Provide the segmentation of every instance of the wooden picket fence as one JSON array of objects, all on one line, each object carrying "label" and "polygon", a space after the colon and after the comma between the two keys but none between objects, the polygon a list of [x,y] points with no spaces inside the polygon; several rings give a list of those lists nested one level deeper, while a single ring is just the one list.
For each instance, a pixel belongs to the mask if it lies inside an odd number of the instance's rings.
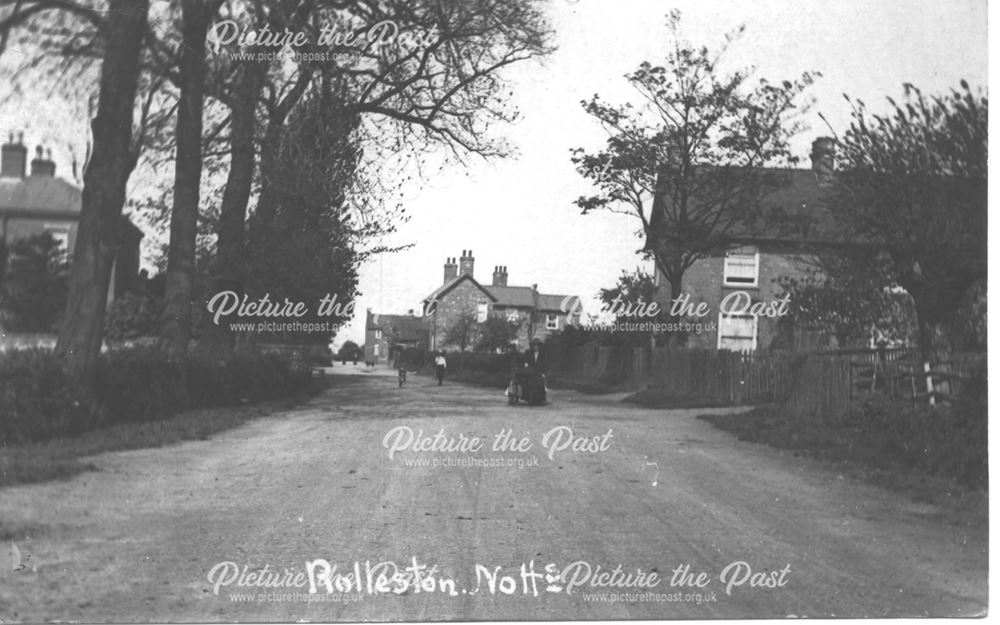
[{"label": "wooden picket fence", "polygon": [[[631,389],[658,388],[679,396],[697,397],[720,403],[739,404],[781,403],[803,415],[836,416],[846,411],[852,402],[872,393],[882,393],[897,399],[908,399],[915,402],[927,401],[926,378],[916,353],[910,349],[876,350],[844,350],[806,353],[766,352],[741,353],[712,350],[661,348],[625,348],[590,344],[576,348],[564,362],[565,374],[579,381],[602,382],[607,385]],[[939,401],[947,401],[962,391],[976,369],[982,366],[984,354],[955,354],[944,355],[933,367],[934,395]]]},{"label": "wooden picket fence", "polygon": [[896,355],[877,352],[862,359],[853,359],[851,365],[852,384],[851,388],[853,400],[868,393],[882,393],[895,399],[908,400],[915,404],[927,402],[930,397],[937,402],[949,402],[962,393],[974,376],[984,365],[985,353],[952,352],[936,359],[927,370],[916,352],[905,351]]}]

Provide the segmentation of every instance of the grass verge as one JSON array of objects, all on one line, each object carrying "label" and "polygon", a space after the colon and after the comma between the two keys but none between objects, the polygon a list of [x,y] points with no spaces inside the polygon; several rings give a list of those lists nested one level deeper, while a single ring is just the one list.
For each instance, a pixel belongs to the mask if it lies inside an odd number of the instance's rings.
[{"label": "grass verge", "polygon": [[[839,473],[910,495],[915,501],[943,506],[953,511],[982,510],[987,499],[986,440],[978,434],[979,420],[972,422],[953,411],[924,415],[922,410],[882,408],[882,412],[895,415],[890,419],[875,419],[870,408],[863,407],[840,419],[823,419],[794,413],[776,405],[767,405],[739,414],[705,414],[697,417],[720,429],[731,432],[740,439],[791,451],[794,455],[815,458],[833,465]],[[896,420],[909,422],[910,428],[895,425]]]},{"label": "grass verge", "polygon": [[107,452],[160,447],[190,440],[204,440],[217,433],[237,427],[253,419],[268,415],[280,410],[294,408],[331,385],[330,379],[313,379],[310,390],[292,397],[249,405],[189,410],[163,419],[149,421],[124,423],[83,433],[77,436],[55,438],[44,441],[0,446],[0,487],[70,478],[83,472],[96,470],[96,466],[87,460],[90,456]]},{"label": "grass verge", "polygon": [[650,388],[634,393],[622,399],[622,403],[632,403],[646,408],[661,409],[710,408],[727,406],[731,404],[715,401],[704,397],[693,395],[679,395],[662,389]]}]

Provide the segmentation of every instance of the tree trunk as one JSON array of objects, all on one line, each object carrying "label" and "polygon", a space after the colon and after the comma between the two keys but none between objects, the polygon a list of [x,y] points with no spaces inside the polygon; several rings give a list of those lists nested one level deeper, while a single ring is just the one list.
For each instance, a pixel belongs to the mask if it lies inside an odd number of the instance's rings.
[{"label": "tree trunk", "polygon": [[[242,265],[245,249],[247,210],[252,187],[256,153],[255,148],[256,106],[263,83],[265,64],[250,62],[245,64],[235,87],[230,105],[231,115],[230,166],[221,204],[217,236],[217,255],[214,274],[214,292],[231,290],[240,294],[244,292]],[[204,339],[205,348],[217,353],[230,354],[235,346],[235,335],[231,332],[227,320],[221,320],[219,325],[208,325]]]},{"label": "tree trunk", "polygon": [[[672,309],[672,302],[682,295],[683,275],[678,272],[666,277],[670,288],[670,301],[668,311],[668,315],[670,323],[677,324],[680,320],[682,316],[669,313]],[[687,344],[687,337],[679,332],[675,332],[668,335],[668,347],[682,347]]]},{"label": "tree trunk", "polygon": [[278,155],[285,117],[284,115],[272,114],[267,126],[262,142],[260,160],[261,185],[260,196],[254,218],[254,228],[265,236],[274,228],[274,221],[281,192],[279,188]]},{"label": "tree trunk", "polygon": [[196,243],[202,164],[201,147],[205,65],[205,45],[207,33],[214,12],[207,0],[182,0],[182,50],[180,62],[180,92],[176,132],[175,178],[165,293],[165,305],[161,338],[171,360],[184,360],[192,332],[191,326],[195,269]]},{"label": "tree trunk", "polygon": [[105,51],[103,56],[96,116],[92,122],[93,152],[85,173],[80,219],[70,275],[65,319],[61,327],[56,349],[71,376],[86,386],[91,385],[103,338],[103,324],[112,267],[118,246],[118,234],[128,179],[135,165],[135,157],[131,148],[133,112],[137,88],[143,35],[146,30],[149,0],[111,0],[107,11]]}]

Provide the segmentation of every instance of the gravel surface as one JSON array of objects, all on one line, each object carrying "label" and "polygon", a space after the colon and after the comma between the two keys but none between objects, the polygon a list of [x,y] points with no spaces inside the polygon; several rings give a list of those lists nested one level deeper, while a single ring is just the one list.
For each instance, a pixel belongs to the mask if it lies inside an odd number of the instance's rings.
[{"label": "gravel surface", "polygon": [[[582,396],[569,391],[550,391],[551,406],[509,408],[501,392],[433,381],[413,375],[401,390],[392,371],[348,367],[339,385],[301,407],[273,414],[207,440],[160,448],[99,455],[91,459],[100,469],[64,482],[0,489],[0,526],[19,538],[19,551],[31,556],[24,571],[0,573],[0,622],[49,620],[176,621],[300,621],[699,618],[733,617],[964,616],[983,614],[987,599],[987,534],[984,511],[960,523],[947,511],[839,475],[826,465],[773,449],[741,442],[694,417],[709,410],[649,410],[619,403],[622,396]],[[506,430],[532,444],[527,450],[493,451],[494,438]],[[234,580],[229,566],[268,572]],[[306,562],[312,563],[318,593],[310,595]]]}]

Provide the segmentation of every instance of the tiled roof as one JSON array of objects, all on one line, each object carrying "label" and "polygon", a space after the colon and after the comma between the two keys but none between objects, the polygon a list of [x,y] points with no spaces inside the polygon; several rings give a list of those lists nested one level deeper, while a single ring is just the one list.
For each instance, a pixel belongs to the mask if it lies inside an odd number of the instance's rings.
[{"label": "tiled roof", "polygon": [[[425,302],[435,301],[446,294],[464,280],[470,281],[492,299],[495,306],[503,307],[532,309],[537,305],[538,310],[556,312],[562,311],[562,303],[568,297],[563,295],[537,293],[538,300],[536,305],[535,296],[532,287],[522,286],[504,286],[482,285],[467,274],[463,274],[450,280],[439,287],[424,299]],[[573,295],[571,302],[580,299]]]},{"label": "tiled roof", "polygon": [[514,307],[526,307],[531,308],[535,305],[533,293],[531,287],[508,286],[485,286],[496,299],[496,305]]},{"label": "tiled roof", "polygon": [[[839,238],[840,228],[830,209],[826,198],[829,188],[820,184],[813,170],[794,169],[769,170],[782,176],[786,184],[766,195],[761,202],[766,216],[778,221],[777,225],[766,221],[758,226],[757,230],[774,231],[784,229],[783,235],[791,238],[812,239],[828,239]],[[754,234],[752,228],[748,234]]]},{"label": "tiled roof", "polygon": [[81,209],[81,190],[71,183],[63,179],[49,176],[28,176],[23,178],[0,178],[0,210],[23,210],[35,213],[79,213]]},{"label": "tiled roof", "polygon": [[[566,312],[575,308],[576,304],[580,298],[576,296],[572,296],[567,299],[568,296],[547,294],[539,294],[539,302],[538,307],[540,311],[562,312]],[[563,306],[564,300],[567,304],[564,310]]]},{"label": "tiled roof", "polygon": [[[42,217],[55,216],[79,215],[82,207],[82,190],[66,179],[43,175],[35,175],[22,178],[0,178],[0,213],[10,213]],[[122,236],[143,238],[144,234],[131,220],[126,214],[121,216]]]},{"label": "tiled roof", "polygon": [[[533,308],[537,305],[538,311],[563,312],[563,303],[568,297],[564,295],[537,293],[537,304],[531,287],[515,286],[485,286],[497,299],[495,305],[500,306],[523,308]],[[570,309],[579,298],[573,295],[567,303]]]},{"label": "tiled roof", "polygon": [[410,315],[377,314],[368,311],[367,329],[379,329],[391,335],[392,339],[398,341],[422,341],[426,336],[428,331],[423,318]]},{"label": "tiled roof", "polygon": [[435,301],[465,280],[469,280],[486,295],[494,299],[496,298],[484,287],[469,274],[460,274],[460,275],[444,283],[424,299],[425,302]]},{"label": "tiled roof", "polygon": [[[826,240],[831,241],[842,239],[841,230],[829,207],[826,197],[829,187],[821,185],[815,173],[810,169],[792,169],[766,168],[763,172],[777,177],[781,185],[769,193],[761,200],[762,218],[755,224],[735,223],[728,234],[737,239],[767,238],[773,240],[785,240],[789,242]],[[658,202],[654,202],[654,207],[651,217],[653,228],[659,221]]]}]

